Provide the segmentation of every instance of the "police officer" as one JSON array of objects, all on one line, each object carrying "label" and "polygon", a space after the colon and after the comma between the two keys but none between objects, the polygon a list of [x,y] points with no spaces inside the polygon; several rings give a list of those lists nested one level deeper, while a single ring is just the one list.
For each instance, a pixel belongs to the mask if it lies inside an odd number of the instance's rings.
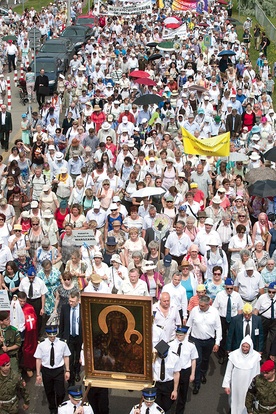
[{"label": "police officer", "polygon": [[164,414],[164,410],[158,405],[155,402],[157,391],[155,387],[151,387],[153,388],[145,388],[142,392],[143,400],[141,404],[138,404],[133,407],[130,413],[131,414]]},{"label": "police officer", "polygon": [[61,404],[64,398],[65,394],[64,380],[68,381],[70,378],[69,361],[70,351],[66,343],[57,338],[57,326],[46,326],[46,330],[47,338],[38,345],[34,355],[36,359],[36,367],[37,375],[36,382],[39,386],[43,382],[44,387],[50,410],[50,414],[57,414],[59,405]]},{"label": "police officer", "polygon": [[247,392],[245,404],[248,414],[273,414],[276,409],[276,392],[275,369],[275,365],[273,361],[269,360],[262,364],[261,369],[261,374],[256,376],[252,381]]},{"label": "police officer", "polygon": [[195,378],[196,360],[198,357],[198,353],[195,345],[191,342],[188,339],[187,333],[189,328],[186,326],[181,326],[176,328],[176,337],[170,344],[172,351],[179,355],[180,359],[181,367],[179,384],[178,395],[175,413],[178,414],[183,414],[185,407],[187,399],[187,395],[189,387],[189,383],[194,381]]},{"label": "police officer", "polygon": [[26,410],[28,409],[30,401],[29,395],[25,387],[25,384],[22,380],[21,376],[15,371],[11,369],[10,357],[5,353],[0,355],[0,414],[18,414],[18,409],[19,396],[22,397],[24,402],[23,409]]},{"label": "police officer", "polygon": [[161,340],[155,347],[157,352],[155,360],[153,364],[153,375],[156,382],[157,394],[156,403],[162,407],[165,412],[169,411],[173,403],[177,398],[177,393],[179,382],[180,373],[181,367],[180,359],[178,355],[170,349],[170,347],[165,341]]},{"label": "police officer", "polygon": [[21,345],[21,336],[19,331],[14,327],[10,325],[10,315],[8,311],[1,311],[0,314],[0,354],[7,353],[11,360],[11,367],[13,371],[18,371],[18,351]]},{"label": "police officer", "polygon": [[58,408],[58,414],[93,414],[93,411],[91,406],[86,402],[82,402],[83,395],[82,391],[81,386],[69,386],[68,389],[69,400],[61,404]]}]

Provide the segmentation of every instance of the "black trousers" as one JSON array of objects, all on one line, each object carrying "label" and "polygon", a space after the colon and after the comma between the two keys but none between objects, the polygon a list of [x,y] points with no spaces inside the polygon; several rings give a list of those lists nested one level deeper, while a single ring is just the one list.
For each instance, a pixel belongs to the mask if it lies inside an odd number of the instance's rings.
[{"label": "black trousers", "polygon": [[48,401],[49,409],[52,410],[57,409],[60,404],[62,403],[65,396],[64,375],[64,366],[61,367],[50,369],[44,367],[43,366],[41,370],[43,383],[46,395]]},{"label": "black trousers", "polygon": [[171,398],[171,394],[173,391],[174,385],[174,381],[172,380],[173,381],[161,382],[156,382],[157,394],[156,400],[156,404],[160,406],[165,412],[169,411],[174,402]]},{"label": "black trousers", "polygon": [[13,55],[7,55],[8,59],[8,65],[9,71],[10,73],[12,69],[12,65],[14,70],[16,69],[15,61],[15,57],[17,56]]},{"label": "black trousers", "polygon": [[201,381],[202,375],[206,375],[208,370],[209,364],[210,355],[211,355],[213,347],[215,343],[215,339],[214,338],[210,338],[207,340],[203,340],[195,338],[191,336],[190,338],[192,342],[194,342],[195,345],[197,349],[199,357],[196,361],[196,365],[195,378],[194,384],[199,387],[201,383]]},{"label": "black trousers", "polygon": [[187,399],[187,395],[189,387],[189,381],[191,373],[191,367],[190,367],[186,369],[182,369],[180,372],[180,376],[178,394],[177,402],[176,407],[175,414],[183,414],[184,412],[185,407]]},{"label": "black trousers", "polygon": [[264,346],[264,356],[269,357],[269,352],[273,341],[276,336],[276,319],[273,319],[267,318],[261,315],[261,319],[263,328]]},{"label": "black trousers", "polygon": [[79,361],[80,359],[80,355],[81,351],[82,343],[79,336],[74,337],[70,335],[69,339],[68,343],[67,343],[70,350],[71,354],[69,358],[70,370],[70,381],[68,382],[74,382],[76,374],[79,374],[81,365]]},{"label": "black trousers", "polygon": [[226,352],[226,343],[229,327],[230,324],[226,322],[226,318],[224,317],[220,317],[222,329],[222,340],[221,340],[219,349],[218,354],[219,357],[226,357],[227,353]]},{"label": "black trousers", "polygon": [[45,102],[45,97],[47,97],[43,94],[41,94],[38,92],[36,93],[37,99],[37,103],[38,101],[39,108],[41,108],[43,103]]},{"label": "black trousers", "polygon": [[9,145],[9,141],[10,133],[9,131],[0,131],[0,140],[2,149],[7,150],[8,150]]},{"label": "black trousers", "polygon": [[108,389],[106,388],[95,387],[91,387],[88,394],[88,401],[89,403],[92,407],[94,414],[109,414],[109,398]]}]

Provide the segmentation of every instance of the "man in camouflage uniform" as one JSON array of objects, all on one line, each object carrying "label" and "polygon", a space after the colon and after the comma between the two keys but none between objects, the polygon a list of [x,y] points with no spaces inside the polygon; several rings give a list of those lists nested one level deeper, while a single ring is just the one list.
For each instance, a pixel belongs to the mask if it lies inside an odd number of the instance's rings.
[{"label": "man in camouflage uniform", "polygon": [[11,368],[10,359],[8,355],[5,353],[0,355],[0,414],[18,414],[18,408],[19,398],[22,397],[24,402],[23,409],[27,410],[30,402],[29,395],[25,387],[25,385],[21,377],[18,372],[14,372]]},{"label": "man in camouflage uniform", "polygon": [[246,397],[245,405],[247,410],[248,414],[273,414],[276,410],[276,390],[275,369],[275,365],[273,361],[267,360],[261,367],[261,374],[256,376],[252,381],[248,390]]},{"label": "man in camouflage uniform", "polygon": [[19,331],[14,327],[10,325],[10,315],[8,311],[0,311],[0,354],[7,353],[11,360],[11,367],[13,371],[18,372],[18,351],[21,345],[21,336]]}]

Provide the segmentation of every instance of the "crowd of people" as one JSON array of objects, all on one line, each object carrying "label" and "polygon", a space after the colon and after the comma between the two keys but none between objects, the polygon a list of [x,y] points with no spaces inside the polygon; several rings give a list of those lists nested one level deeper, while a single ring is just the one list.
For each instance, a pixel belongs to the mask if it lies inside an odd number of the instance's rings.
[{"label": "crowd of people", "polygon": [[[155,350],[153,369],[156,390],[144,390],[144,403],[132,409],[135,414],[146,411],[151,405],[158,412],[168,412],[176,400],[176,414],[183,414],[190,381],[196,396],[207,380],[210,355],[214,352],[220,364],[228,363],[222,385],[230,399],[231,413],[252,413],[254,396],[258,395],[259,405],[253,413],[272,413],[276,410],[274,361],[276,354],[276,254],[275,199],[250,194],[247,185],[263,173],[273,177],[275,164],[264,159],[264,153],[274,147],[276,118],[272,100],[275,72],[267,63],[269,40],[257,25],[253,30],[250,17],[245,20],[243,39],[239,40],[230,9],[210,1],[208,14],[189,11],[174,13],[185,31],[172,50],[156,50],[165,33],[166,17],[175,15],[168,9],[153,9],[152,14],[128,19],[98,15],[92,36],[71,60],[67,75],[60,74],[53,96],[49,98],[38,87],[48,84],[44,69],[37,78],[28,68],[26,78],[30,101],[37,99],[38,107],[30,117],[22,113],[22,137],[11,146],[12,114],[1,105],[0,139],[2,150],[10,151],[7,161],[0,155],[1,196],[0,201],[0,255],[1,289],[6,290],[11,303],[10,311],[0,311],[0,405],[6,414],[18,413],[17,395],[2,393],[10,376],[23,394],[25,409],[30,402],[22,381],[17,376],[20,369],[29,378],[36,372],[36,382],[44,386],[51,414],[72,412],[61,404],[65,396],[64,381],[69,383],[70,409],[78,406],[76,413],[92,412],[75,402],[82,400],[77,384],[81,379],[82,326],[80,304],[81,292],[146,296],[151,297],[153,305],[153,346]],[[64,27],[62,5],[49,4],[38,15],[33,8],[26,10],[21,20],[10,25],[9,32],[17,37],[17,45],[9,43],[7,47],[9,71],[29,52],[28,29],[38,25],[42,38],[58,35]],[[234,161],[230,158],[185,154],[181,127],[202,141],[228,131],[231,137],[230,153],[245,161]],[[140,346],[126,344],[117,337],[110,353],[96,363],[115,372],[126,366],[125,355],[136,373],[142,373]],[[108,390],[92,388],[87,396],[96,414],[108,414]],[[250,37],[260,54],[256,63],[250,60]],[[73,3],[71,13],[72,21],[81,11],[81,4]],[[90,237],[80,246],[75,242],[82,230]],[[121,316],[114,312],[113,323],[123,324]],[[209,37],[211,46],[207,48],[204,42],[205,36]],[[159,97],[159,104],[152,103],[154,94]],[[264,363],[259,376],[261,356]],[[8,29],[0,24],[2,32]]]}]

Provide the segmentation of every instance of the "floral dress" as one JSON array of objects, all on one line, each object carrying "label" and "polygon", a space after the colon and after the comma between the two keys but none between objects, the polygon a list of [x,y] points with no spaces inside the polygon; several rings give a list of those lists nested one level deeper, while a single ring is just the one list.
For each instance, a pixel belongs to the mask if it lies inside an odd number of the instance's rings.
[{"label": "floral dress", "polygon": [[47,315],[51,315],[54,309],[55,303],[55,292],[58,287],[60,284],[60,271],[54,268],[52,268],[52,270],[49,276],[47,277],[42,269],[37,274],[37,275],[45,284],[48,290],[48,291],[45,296],[45,314]]}]

